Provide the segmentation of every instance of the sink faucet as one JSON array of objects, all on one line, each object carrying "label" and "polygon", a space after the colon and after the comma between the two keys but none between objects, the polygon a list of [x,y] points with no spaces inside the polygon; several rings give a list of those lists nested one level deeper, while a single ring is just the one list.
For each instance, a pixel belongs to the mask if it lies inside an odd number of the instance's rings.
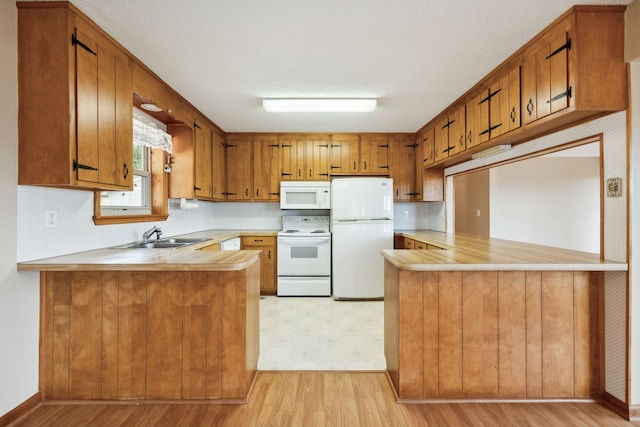
[{"label": "sink faucet", "polygon": [[160,240],[162,233],[161,228],[154,226],[152,228],[144,232],[142,238],[143,243],[147,243],[153,234],[156,234],[156,240]]}]

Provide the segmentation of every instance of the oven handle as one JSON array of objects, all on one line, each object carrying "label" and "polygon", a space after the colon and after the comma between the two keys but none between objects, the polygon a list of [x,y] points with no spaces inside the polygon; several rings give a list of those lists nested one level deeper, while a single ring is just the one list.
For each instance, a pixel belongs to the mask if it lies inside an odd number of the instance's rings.
[{"label": "oven handle", "polygon": [[323,244],[330,243],[330,236],[324,237],[280,237],[278,238],[278,242],[284,244],[296,246],[302,245],[315,244]]}]

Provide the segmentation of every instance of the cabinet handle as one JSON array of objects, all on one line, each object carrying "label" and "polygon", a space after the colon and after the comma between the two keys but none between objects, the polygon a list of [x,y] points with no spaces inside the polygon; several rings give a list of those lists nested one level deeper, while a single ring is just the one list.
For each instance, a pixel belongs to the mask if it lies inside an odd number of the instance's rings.
[{"label": "cabinet handle", "polygon": [[271,259],[271,250],[269,250],[268,253],[268,259]]},{"label": "cabinet handle", "polygon": [[260,196],[259,189],[260,188],[256,189],[256,196],[259,197]]},{"label": "cabinet handle", "polygon": [[354,162],[353,165],[353,169],[355,172],[356,168],[356,162]]},{"label": "cabinet handle", "polygon": [[468,134],[467,138],[469,143],[473,142],[472,141],[472,131],[469,131]]},{"label": "cabinet handle", "polygon": [[515,123],[516,115],[515,105],[514,107],[513,105],[511,112],[510,111],[510,116],[512,123]]},{"label": "cabinet handle", "polygon": [[249,193],[248,189],[249,188],[245,189],[245,194],[248,198],[249,195]]},{"label": "cabinet handle", "polygon": [[399,191],[397,188],[396,190],[396,197],[397,199],[399,195]]},{"label": "cabinet handle", "polygon": [[459,138],[459,144],[461,148],[464,146],[464,137],[461,135]]},{"label": "cabinet handle", "polygon": [[532,98],[530,98],[526,106],[526,110],[527,110],[529,116],[531,116],[534,109],[533,101]]},{"label": "cabinet handle", "polygon": [[128,176],[129,172],[128,167],[126,161],[123,165],[123,176],[125,180]]},{"label": "cabinet handle", "polygon": [[313,170],[309,169],[309,177],[312,177],[312,171]]},{"label": "cabinet handle", "polygon": [[299,169],[298,172],[298,176],[301,177],[301,169]]},{"label": "cabinet handle", "polygon": [[200,191],[202,189],[200,187],[194,186],[194,190],[196,191]]},{"label": "cabinet handle", "polygon": [[364,165],[364,169],[366,172],[367,168],[367,163],[365,160]]},{"label": "cabinet handle", "polygon": [[217,194],[217,190],[214,184],[213,189],[213,195],[216,195]]}]

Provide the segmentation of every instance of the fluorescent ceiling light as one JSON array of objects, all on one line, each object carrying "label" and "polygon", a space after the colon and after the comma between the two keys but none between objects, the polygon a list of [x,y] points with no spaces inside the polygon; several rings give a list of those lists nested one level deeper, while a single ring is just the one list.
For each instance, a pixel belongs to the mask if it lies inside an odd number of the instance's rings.
[{"label": "fluorescent ceiling light", "polygon": [[475,159],[482,158],[498,154],[507,151],[511,149],[511,145],[507,144],[502,144],[504,145],[497,145],[495,146],[479,152],[472,154],[472,159]]},{"label": "fluorescent ceiling light", "polygon": [[331,99],[327,98],[265,98],[263,101],[263,107],[268,112],[372,112],[376,107],[377,103],[377,99],[373,98],[335,98]]}]

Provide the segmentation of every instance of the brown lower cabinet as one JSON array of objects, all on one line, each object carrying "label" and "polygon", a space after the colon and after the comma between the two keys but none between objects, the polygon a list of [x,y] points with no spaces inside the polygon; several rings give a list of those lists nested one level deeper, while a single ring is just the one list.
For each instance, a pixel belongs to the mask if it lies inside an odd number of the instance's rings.
[{"label": "brown lower cabinet", "polygon": [[257,369],[259,349],[259,264],[255,263],[243,270],[229,271],[66,271],[41,273],[41,365],[40,388],[44,400],[216,400],[245,401]]},{"label": "brown lower cabinet", "polygon": [[242,249],[247,250],[262,250],[263,254],[261,258],[261,278],[260,293],[266,295],[275,295],[277,292],[277,254],[276,237],[272,236],[242,236]]},{"label": "brown lower cabinet", "polygon": [[412,271],[400,269],[385,260],[385,354],[389,374],[400,400],[477,398],[496,399],[601,398],[600,368],[602,272],[566,271]]}]

